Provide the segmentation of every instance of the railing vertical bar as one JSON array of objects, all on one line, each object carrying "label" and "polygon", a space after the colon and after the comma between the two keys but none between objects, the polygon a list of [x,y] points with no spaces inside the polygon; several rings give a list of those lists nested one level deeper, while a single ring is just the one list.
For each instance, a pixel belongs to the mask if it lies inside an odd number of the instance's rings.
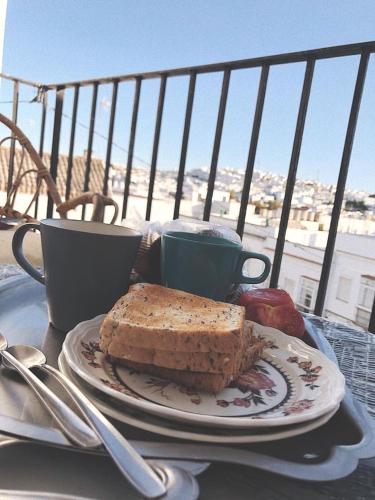
[{"label": "railing vertical bar", "polygon": [[[56,182],[58,170],[59,150],[60,137],[62,116],[64,96],[64,88],[58,88],[56,91],[56,96],[55,107],[54,120],[53,133],[51,153],[50,166],[50,172],[53,179]],[[52,197],[48,193],[47,214],[47,218],[53,217],[53,201]]]},{"label": "railing vertical bar", "polygon": [[237,225],[237,232],[242,239],[243,235],[250,190],[252,179],[257,148],[265,98],[269,71],[269,66],[265,64],[262,68],[259,84],[258,93],[254,117],[251,137],[245,175],[241,198],[240,210]]},{"label": "railing vertical bar", "polygon": [[67,171],[66,186],[65,200],[69,200],[71,191],[72,173],[74,161],[74,156],[73,158],[74,153],[75,137],[77,116],[79,96],[80,87],[77,84],[74,88],[74,92],[72,113],[72,117],[69,148],[68,161]]},{"label": "railing vertical bar", "polygon": [[[46,116],[48,99],[48,92],[43,92],[42,103],[41,126],[40,130],[39,153],[39,155],[43,161],[44,146],[45,134]],[[38,219],[39,198],[39,194],[35,199],[34,212],[34,219]]]},{"label": "railing vertical bar", "polygon": [[105,170],[103,186],[103,194],[106,195],[108,194],[108,185],[109,171],[111,164],[112,143],[113,137],[115,118],[117,101],[118,89],[118,82],[116,79],[113,83],[112,95],[110,116],[109,125],[108,138],[106,155],[105,166]]},{"label": "railing vertical bar", "polygon": [[375,335],[375,296],[374,298],[370,320],[368,330],[370,333],[374,333]]},{"label": "railing vertical bar", "polygon": [[148,194],[145,220],[150,220],[152,204],[153,192],[156,173],[157,160],[161,127],[164,104],[167,77],[163,75],[160,80],[160,87],[158,104],[155,127],[153,147],[151,164],[150,169],[149,187]]},{"label": "railing vertical bar", "polygon": [[[15,147],[15,139],[11,139],[9,162],[8,173],[7,194],[11,191],[13,180],[14,167]],[[12,116],[12,120],[16,125],[17,121],[18,113],[19,89],[19,81],[15,79],[13,87],[13,97]],[[12,132],[12,138],[14,135]]]},{"label": "railing vertical bar", "polygon": [[123,219],[126,217],[128,201],[130,186],[133,161],[134,148],[138,115],[139,104],[142,80],[139,77],[136,81],[134,94],[131,127],[129,141],[128,153],[127,162],[125,182],[124,188],[123,201],[122,214],[121,218]]},{"label": "railing vertical bar", "polygon": [[367,51],[362,53],[360,60],[350,113],[342,155],[340,170],[337,184],[328,237],[321,273],[314,314],[321,316],[323,312],[324,304],[333,256],[338,226],[344,194],[346,182],[358,117],[369,60],[369,52]]},{"label": "railing vertical bar", "polygon": [[177,219],[179,217],[180,205],[183,192],[183,186],[186,160],[190,129],[191,119],[194,99],[196,80],[196,74],[192,73],[190,76],[188,92],[184,126],[181,150],[180,157],[179,169],[177,179],[177,183],[175,201],[173,219]]},{"label": "railing vertical bar", "polygon": [[305,123],[312,82],[315,64],[315,60],[309,60],[306,64],[305,76],[302,91],[294,138],[288,175],[286,184],[285,193],[279,227],[278,236],[276,244],[270,280],[270,287],[277,288],[282,259],[292,200],[302,142]]},{"label": "railing vertical bar", "polygon": [[[91,108],[90,117],[89,131],[88,138],[88,144],[86,156],[86,165],[83,191],[85,192],[89,190],[92,151],[94,133],[96,112],[97,105],[98,87],[98,83],[94,83],[93,87]],[[85,218],[86,206],[87,205],[83,205],[82,210],[82,220]]]},{"label": "railing vertical bar", "polygon": [[207,189],[206,199],[204,209],[203,220],[208,222],[210,215],[213,195],[215,183],[219,153],[226,107],[227,98],[229,85],[231,72],[229,69],[225,69],[223,76],[222,88],[218,113],[215,135],[210,170]]}]

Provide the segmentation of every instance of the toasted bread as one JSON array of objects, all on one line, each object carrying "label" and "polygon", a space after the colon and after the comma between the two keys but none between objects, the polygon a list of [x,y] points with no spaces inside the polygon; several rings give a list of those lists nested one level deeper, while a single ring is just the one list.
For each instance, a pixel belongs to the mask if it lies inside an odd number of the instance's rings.
[{"label": "toasted bread", "polygon": [[181,352],[234,353],[241,349],[245,312],[243,307],[215,301],[184,292],[156,285],[142,283],[131,286],[128,293],[119,300],[105,318],[100,331],[100,347],[106,353],[110,352],[112,342],[140,348]]},{"label": "toasted bread", "polygon": [[115,361],[135,370],[169,380],[178,384],[182,384],[189,387],[199,390],[212,393],[219,393],[240,375],[250,369],[256,361],[260,359],[264,345],[264,341],[255,341],[255,343],[247,348],[241,359],[239,365],[241,370],[233,374],[225,373],[208,373],[196,372],[172,369],[143,363],[139,363],[124,359]]},{"label": "toasted bread", "polygon": [[[240,351],[227,353],[207,352],[184,352],[142,348],[130,346],[122,342],[115,337],[108,347],[106,354],[110,355],[114,359],[125,359],[136,362],[146,364],[150,364],[167,368],[190,371],[194,371],[212,373],[220,373],[233,374],[238,368],[238,358]],[[245,321],[244,332],[244,343],[248,346],[251,342],[253,325],[252,322]]]},{"label": "toasted bread", "polygon": [[192,371],[202,371],[210,373],[233,373],[236,364],[235,353],[217,353],[197,352],[199,353],[148,349],[135,347],[124,344],[117,344],[112,343],[108,349],[107,354],[116,359],[126,359],[131,361],[174,369]]}]

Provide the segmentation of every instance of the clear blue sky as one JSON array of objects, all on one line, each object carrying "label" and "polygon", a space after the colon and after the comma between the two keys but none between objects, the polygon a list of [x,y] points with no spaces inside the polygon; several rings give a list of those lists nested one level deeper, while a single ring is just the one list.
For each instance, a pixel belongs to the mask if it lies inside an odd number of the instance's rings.
[{"label": "clear blue sky", "polygon": [[[364,0],[205,0],[199,1],[177,0],[8,0],[3,66],[5,73],[44,83],[57,82],[208,63],[371,40],[375,40],[375,2]],[[325,61],[317,63],[300,162],[299,177],[317,179],[336,184],[337,175],[358,62],[356,58]],[[304,67],[298,64],[276,68],[271,71],[256,163],[257,168],[287,174]],[[245,167],[259,74],[257,70],[246,70],[232,75],[219,166]],[[198,78],[187,164],[189,168],[210,164],[221,79],[221,75],[214,74]],[[370,64],[348,182],[348,186],[375,191],[375,69],[373,58]],[[187,87],[187,79],[181,78],[168,83],[159,154],[158,168],[177,168]],[[137,166],[150,161],[158,85],[147,81],[142,94],[139,125],[135,149]],[[113,160],[125,164],[133,86],[127,83],[120,90],[114,140],[120,147],[113,148]],[[37,143],[40,110],[36,104],[21,103],[20,108],[20,124]],[[96,131],[107,135],[109,112],[106,104],[111,96],[111,87],[103,86],[100,91]],[[90,94],[87,90],[82,93],[78,118],[87,124]],[[87,143],[87,130],[79,127],[77,133],[76,154],[81,154]],[[67,151],[70,122],[65,118],[62,133],[62,152]],[[94,154],[101,157],[105,156],[105,141],[95,137]],[[50,149],[52,117],[52,111],[48,116],[46,150]],[[2,102],[11,96],[9,86],[2,83]],[[71,114],[71,95],[67,92],[64,113]],[[28,100],[32,95],[25,90],[20,99]],[[9,112],[9,105],[1,104],[0,110]],[[54,106],[52,97],[48,105]]]}]

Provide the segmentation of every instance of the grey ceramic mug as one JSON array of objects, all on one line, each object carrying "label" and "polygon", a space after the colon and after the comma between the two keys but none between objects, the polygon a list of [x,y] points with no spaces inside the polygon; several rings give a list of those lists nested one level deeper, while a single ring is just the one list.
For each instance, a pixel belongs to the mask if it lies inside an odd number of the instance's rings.
[{"label": "grey ceramic mug", "polygon": [[[13,253],[17,261],[24,270],[39,282],[46,285],[46,290],[50,320],[53,326],[62,331],[67,332],[80,322],[109,311],[118,298],[128,291],[130,274],[135,261],[142,235],[134,230],[123,227],[95,222],[53,219],[47,219],[35,224],[30,223],[20,226],[15,232],[12,243]],[[22,245],[25,234],[32,229],[40,230],[44,265],[44,275],[33,267],[23,254]]]}]

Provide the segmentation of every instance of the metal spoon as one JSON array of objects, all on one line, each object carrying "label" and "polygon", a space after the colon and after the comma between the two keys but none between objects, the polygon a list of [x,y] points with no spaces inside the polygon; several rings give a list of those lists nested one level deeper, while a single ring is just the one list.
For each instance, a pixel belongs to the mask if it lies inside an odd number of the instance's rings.
[{"label": "metal spoon", "polygon": [[156,498],[166,494],[166,488],[159,476],[156,473],[130,444],[117,430],[101,413],[81,391],[77,386],[64,375],[53,367],[46,364],[46,359],[43,353],[34,347],[25,345],[11,346],[8,351],[16,358],[29,368],[34,367],[40,367],[50,374],[57,378],[74,401],[81,411],[87,421],[93,428],[110,455],[123,474],[130,482],[144,497],[151,498]]},{"label": "metal spoon", "polygon": [[62,430],[72,442],[82,447],[87,448],[97,447],[101,444],[96,435],[78,416],[24,365],[19,360],[15,359],[11,353],[7,351],[7,340],[0,332],[0,353],[3,359],[3,363],[5,367],[18,371],[29,385],[34,391],[44,406],[52,415],[56,420]]}]

